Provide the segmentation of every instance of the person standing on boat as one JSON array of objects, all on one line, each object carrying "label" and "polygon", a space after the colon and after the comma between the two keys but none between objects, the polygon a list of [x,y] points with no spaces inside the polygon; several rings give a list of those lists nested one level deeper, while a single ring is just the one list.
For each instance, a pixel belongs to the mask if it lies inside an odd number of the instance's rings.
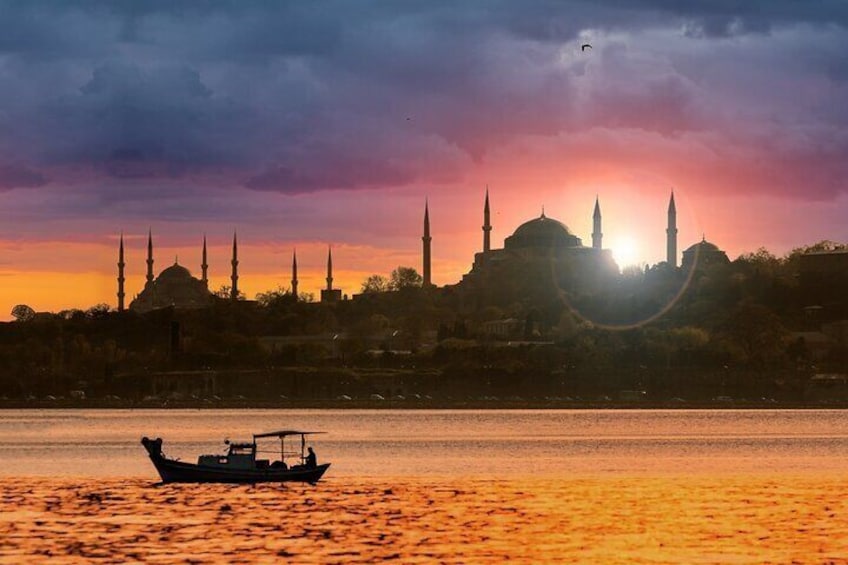
[{"label": "person standing on boat", "polygon": [[317,468],[317,458],[315,453],[312,447],[308,447],[308,453],[305,458],[305,466],[308,468]]}]

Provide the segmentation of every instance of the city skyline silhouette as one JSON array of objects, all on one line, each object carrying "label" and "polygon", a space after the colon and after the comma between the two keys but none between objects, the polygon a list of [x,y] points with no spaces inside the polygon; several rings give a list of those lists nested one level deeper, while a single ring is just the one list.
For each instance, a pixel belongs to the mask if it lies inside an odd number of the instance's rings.
[{"label": "city skyline silhouette", "polygon": [[[42,311],[114,301],[114,255],[119,231],[126,233],[128,266],[144,260],[134,246],[151,226],[160,238],[162,256],[179,255],[190,266],[199,234],[210,233],[210,256],[226,257],[227,235],[236,227],[243,236],[240,258],[248,297],[286,281],[286,257],[294,247],[302,250],[302,287],[322,288],[322,249],[336,245],[338,286],[351,289],[371,274],[419,264],[421,207],[426,198],[432,203],[433,283],[446,285],[466,273],[479,242],[479,200],[487,185],[493,197],[492,241],[501,241],[544,207],[583,239],[591,236],[593,201],[599,195],[604,206],[605,242],[621,263],[654,264],[664,259],[664,212],[658,204],[676,190],[681,247],[707,236],[732,258],[764,246],[776,255],[825,239],[845,241],[844,140],[842,49],[847,16],[838,10],[793,7],[785,12],[646,3],[636,7],[565,9],[512,5],[465,7],[468,34],[455,34],[445,21],[432,18],[439,7],[415,10],[396,5],[364,14],[336,6],[213,5],[186,10],[157,5],[131,11],[121,4],[86,11],[81,4],[7,4],[5,19],[23,31],[6,44],[0,164],[0,311],[26,300]],[[138,288],[145,273],[127,267],[127,287]],[[214,288],[226,283],[229,273],[216,268],[209,274]],[[428,40],[412,41],[413,29],[428,29]]]}]

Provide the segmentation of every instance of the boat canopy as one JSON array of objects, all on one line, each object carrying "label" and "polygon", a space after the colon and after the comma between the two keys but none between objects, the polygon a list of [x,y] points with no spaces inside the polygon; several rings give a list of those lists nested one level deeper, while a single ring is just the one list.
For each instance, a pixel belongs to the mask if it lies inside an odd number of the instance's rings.
[{"label": "boat canopy", "polygon": [[262,433],[253,435],[254,439],[269,437],[278,437],[282,438],[288,436],[299,435],[303,436],[307,435],[322,434],[327,432],[315,431],[307,431],[285,430],[281,430],[283,431],[278,431]]},{"label": "boat canopy", "polygon": [[252,443],[248,442],[230,442],[229,440],[225,440],[225,444],[229,445],[232,449],[245,449],[255,447],[255,442]]}]

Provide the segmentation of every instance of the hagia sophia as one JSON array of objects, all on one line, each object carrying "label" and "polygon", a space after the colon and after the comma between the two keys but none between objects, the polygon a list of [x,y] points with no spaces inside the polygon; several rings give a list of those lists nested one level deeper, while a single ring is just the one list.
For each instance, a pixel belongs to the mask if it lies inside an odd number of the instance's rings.
[{"label": "hagia sophia", "polygon": [[[620,272],[610,249],[603,249],[602,219],[599,200],[594,203],[592,246],[584,246],[581,239],[572,233],[564,223],[545,215],[544,209],[540,216],[521,224],[504,242],[503,249],[491,249],[490,234],[492,230],[488,189],[484,202],[482,250],[475,254],[471,270],[455,285],[446,285],[442,290],[482,296],[496,296],[512,283],[510,292],[525,292],[540,279],[554,280],[558,289],[573,293],[591,293],[614,281]],[[194,278],[188,269],[176,262],[154,277],[153,238],[149,231],[147,247],[147,269],[145,287],[129,304],[129,310],[141,313],[165,307],[188,309],[209,307],[218,298],[208,288],[208,267],[205,235],[202,248],[201,279]],[[729,263],[727,255],[715,245],[703,239],[682,252],[682,270],[718,263]],[[666,265],[677,270],[677,215],[673,192],[668,207]],[[422,275],[424,287],[435,288],[432,282],[429,204],[425,203],[422,243]],[[319,293],[322,304],[342,301],[342,290],[333,287],[332,251],[328,249],[326,287]],[[234,233],[232,246],[230,299],[237,300],[239,296],[238,253],[237,237]],[[125,311],[124,243],[122,235],[119,244],[118,277],[118,311]],[[298,294],[297,256],[293,253],[291,291],[296,301]]]}]

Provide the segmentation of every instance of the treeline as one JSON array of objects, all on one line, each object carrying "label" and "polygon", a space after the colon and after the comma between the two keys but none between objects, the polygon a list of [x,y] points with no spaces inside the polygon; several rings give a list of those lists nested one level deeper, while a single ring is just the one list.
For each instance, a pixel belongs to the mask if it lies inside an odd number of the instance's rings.
[{"label": "treeline", "polygon": [[[423,288],[415,269],[399,268],[387,279],[371,277],[363,283],[363,295],[331,305],[293,298],[286,288],[261,293],[255,301],[216,300],[211,308],[196,310],[163,309],[143,315],[112,311],[106,306],[39,314],[20,304],[12,311],[17,321],[0,324],[0,395],[11,398],[65,394],[71,390],[86,390],[89,395],[109,394],[114,383],[129,376],[172,371],[267,370],[285,366],[372,367],[409,371],[439,371],[444,377],[433,381],[433,392],[510,395],[600,395],[625,390],[645,390],[659,397],[706,397],[722,394],[777,396],[797,396],[813,372],[848,372],[848,350],[839,338],[812,345],[805,335],[821,334],[822,325],[846,318],[838,301],[830,301],[828,309],[808,308],[820,303],[821,296],[808,296],[799,281],[801,254],[842,248],[837,243],[823,242],[777,257],[762,249],[726,263],[699,266],[688,271],[660,266],[627,270],[607,288],[581,295],[570,294],[555,285],[535,280],[532,292],[522,281],[505,278],[498,293],[487,295],[459,287]],[[510,284],[522,289],[522,295],[508,292]]]}]

